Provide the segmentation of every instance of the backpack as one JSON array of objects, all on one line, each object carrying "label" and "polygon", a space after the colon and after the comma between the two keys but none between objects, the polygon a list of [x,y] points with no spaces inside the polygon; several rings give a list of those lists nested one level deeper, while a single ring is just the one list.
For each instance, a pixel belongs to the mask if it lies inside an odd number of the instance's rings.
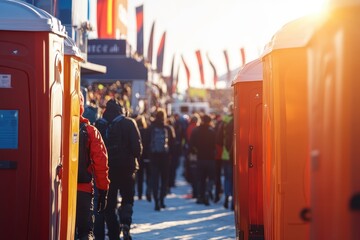
[{"label": "backpack", "polygon": [[115,118],[110,123],[106,120],[102,118],[98,120],[96,125],[94,126],[98,126],[98,128],[102,136],[104,142],[107,149],[109,159],[109,163],[117,159],[121,156],[121,132],[118,131],[122,128],[117,126],[117,123],[121,121],[125,117],[122,115],[120,115]]},{"label": "backpack", "polygon": [[90,150],[88,140],[87,124],[85,123],[80,123],[79,136],[79,151],[78,162],[78,183],[87,183],[91,182],[92,178],[92,177],[91,173],[87,170],[90,164]]},{"label": "backpack", "polygon": [[150,149],[152,153],[164,153],[169,151],[168,138],[168,130],[165,128],[167,127],[154,127],[152,130],[151,134]]},{"label": "backpack", "polygon": [[108,121],[106,119],[102,118],[101,118],[97,120],[96,120],[94,125],[98,130],[99,131],[106,146],[107,146],[107,142],[106,133],[108,126]]}]

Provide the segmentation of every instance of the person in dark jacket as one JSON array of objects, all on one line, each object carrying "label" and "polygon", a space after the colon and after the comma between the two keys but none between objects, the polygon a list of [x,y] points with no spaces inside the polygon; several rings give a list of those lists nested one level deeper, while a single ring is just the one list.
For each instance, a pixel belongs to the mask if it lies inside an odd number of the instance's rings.
[{"label": "person in dark jacket", "polygon": [[209,205],[209,196],[212,191],[212,188],[214,184],[215,174],[215,164],[216,142],[216,135],[214,130],[210,125],[211,121],[211,117],[209,115],[205,114],[202,119],[200,126],[196,127],[193,131],[190,138],[190,149],[196,153],[197,157],[197,171],[199,179],[198,194],[197,202],[202,204]]},{"label": "person in dark jacket", "polygon": [[190,142],[190,138],[193,130],[200,125],[201,119],[200,115],[198,113],[194,113],[191,118],[190,122],[186,130],[186,151],[185,168],[186,178],[191,185],[192,189],[192,198],[196,198],[197,200],[198,194],[198,188],[197,167],[197,159],[194,150],[189,148]]},{"label": "person in dark jacket", "polygon": [[[76,239],[84,240],[87,239],[93,239],[93,205],[94,183],[94,179],[98,190],[98,194],[97,211],[103,211],[106,205],[106,200],[109,186],[108,169],[108,158],[107,151],[100,133],[95,127],[90,124],[89,120],[83,117],[82,115],[84,111],[84,98],[80,92],[80,124],[83,128],[82,130],[86,132],[86,145],[88,149],[79,149],[79,158],[83,157],[88,163],[88,167],[83,164],[79,164],[79,169],[77,191],[76,224],[75,222],[76,230]],[[80,153],[83,150],[89,152],[89,154]]]},{"label": "person in dark jacket", "polygon": [[138,199],[141,200],[142,198],[143,193],[144,177],[145,179],[146,193],[146,197],[147,201],[151,202],[151,169],[149,155],[149,141],[145,140],[148,139],[149,131],[148,124],[144,115],[139,115],[135,118],[141,135],[143,148],[143,152],[139,160],[139,169],[137,173],[137,187]]},{"label": "person in dark jacket", "polygon": [[183,122],[185,121],[179,114],[175,113],[170,124],[173,126],[175,133],[176,136],[174,140],[174,145],[173,150],[171,154],[172,155],[171,159],[169,177],[169,188],[177,187],[175,185],[175,181],[177,173],[177,169],[179,168],[180,164],[180,160],[183,154],[183,141],[185,137],[185,129],[186,129]]},{"label": "person in dark jacket", "polygon": [[[140,132],[134,119],[124,116],[124,110],[122,105],[117,100],[111,99],[107,102],[103,117],[108,123],[106,145],[109,157],[109,177],[111,182],[110,184],[108,196],[108,204],[105,210],[105,218],[108,229],[108,236],[110,240],[119,240],[121,230],[123,234],[123,239],[131,239],[130,232],[130,227],[132,222],[133,208],[135,189],[135,175],[138,168],[138,164],[137,159],[139,159],[142,153],[142,146]],[[118,199],[118,192],[120,192],[121,198],[121,204],[119,208],[117,207]],[[116,214],[116,210],[119,215],[120,225],[119,223]]]},{"label": "person in dark jacket", "polygon": [[[150,151],[150,156],[152,179],[152,186],[153,196],[155,204],[155,211],[160,211],[160,209],[166,207],[164,202],[167,192],[169,184],[168,184],[171,156],[170,154],[174,145],[175,133],[174,129],[170,125],[166,124],[167,120],[167,116],[165,110],[159,108],[156,113],[155,119],[152,123],[149,129],[149,133]],[[156,141],[156,131],[164,130],[166,140],[161,144],[165,147],[160,150],[155,149]]]}]

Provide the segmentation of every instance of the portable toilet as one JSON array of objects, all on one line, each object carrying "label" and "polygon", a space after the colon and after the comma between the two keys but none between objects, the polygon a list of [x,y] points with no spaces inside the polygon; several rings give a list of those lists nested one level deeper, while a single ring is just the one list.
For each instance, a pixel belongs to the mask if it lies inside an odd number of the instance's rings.
[{"label": "portable toilet", "polygon": [[327,239],[331,240],[340,239],[359,240],[360,236],[360,163],[359,159],[360,153],[360,113],[358,109],[360,101],[360,83],[357,76],[360,68],[360,36],[357,24],[360,22],[360,1],[350,0],[334,1],[330,3],[328,12],[324,17],[322,24],[314,34],[309,45],[309,100],[311,167],[311,210],[312,220],[310,226],[311,239]]},{"label": "portable toilet", "polygon": [[0,215],[1,239],[58,239],[59,235],[61,204],[61,182],[59,174],[62,166],[62,132],[63,110],[63,47],[66,34],[65,29],[58,20],[43,10],[21,1],[14,1],[2,0],[0,4],[0,191],[2,195],[0,199],[2,210]]},{"label": "portable toilet", "polygon": [[236,232],[237,239],[264,239],[263,199],[263,183],[262,174],[263,176],[262,147],[262,82],[263,76],[262,63],[259,58],[248,63],[239,71],[232,84],[234,91],[234,166],[234,192]]},{"label": "portable toilet", "polygon": [[80,63],[84,60],[79,49],[71,37],[67,37],[64,43],[64,84],[63,129],[63,150],[64,154],[62,180],[62,193],[61,230],[60,239],[72,239],[75,235],[76,206],[77,186],[78,163],[79,133],[80,105],[79,97],[80,93],[80,80],[81,74]]},{"label": "portable toilet", "polygon": [[308,110],[307,97],[308,93],[307,84],[307,56],[306,45],[313,33],[316,23],[315,19],[309,15],[290,22],[283,26],[266,46],[262,57],[263,65],[263,100],[264,164],[264,205],[265,239],[270,240],[299,240],[308,239],[309,235],[308,211],[310,204],[309,175]]}]

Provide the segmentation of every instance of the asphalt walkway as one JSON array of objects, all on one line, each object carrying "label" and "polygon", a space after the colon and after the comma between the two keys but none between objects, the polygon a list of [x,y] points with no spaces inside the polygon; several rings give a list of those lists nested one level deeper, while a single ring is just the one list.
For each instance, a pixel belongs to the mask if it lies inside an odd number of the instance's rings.
[{"label": "asphalt walkway", "polygon": [[165,200],[166,208],[159,211],[154,211],[154,202],[149,202],[145,199],[141,200],[136,199],[134,206],[133,223],[131,233],[134,240],[151,240],[155,239],[160,240],[180,239],[185,240],[189,239],[206,240],[235,239],[235,233],[234,212],[223,207],[223,198],[217,203],[210,202],[210,206],[206,206],[202,204],[196,204],[196,200],[191,198],[191,187],[181,175],[181,170],[179,168],[176,181],[176,187],[172,188],[171,192]]}]

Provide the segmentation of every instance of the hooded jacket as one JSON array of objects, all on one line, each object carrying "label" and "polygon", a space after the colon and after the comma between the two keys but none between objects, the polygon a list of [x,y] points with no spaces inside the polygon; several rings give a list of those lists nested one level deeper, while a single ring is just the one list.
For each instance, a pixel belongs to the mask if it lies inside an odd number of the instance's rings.
[{"label": "hooded jacket", "polygon": [[[108,190],[110,181],[108,177],[108,169],[109,171],[108,162],[108,157],[106,148],[100,133],[94,126],[90,125],[89,120],[81,116],[79,122],[87,124],[86,129],[88,133],[88,141],[89,145],[90,155],[91,162],[88,168],[89,173],[92,173],[98,189],[104,190]],[[78,183],[78,191],[82,191],[92,193],[93,191],[93,182],[88,183]]]},{"label": "hooded jacket", "polygon": [[[120,121],[116,121],[112,127],[116,137],[106,140],[112,144],[116,144],[118,147],[119,153],[114,156],[111,154],[109,154],[109,167],[125,167],[134,173],[138,168],[138,163],[137,161],[140,157],[142,153],[143,149],[140,133],[135,120],[131,118],[123,116],[123,117]],[[103,115],[103,118],[108,121],[110,125],[114,119],[123,114],[123,110],[121,106],[113,100],[109,100],[107,104],[106,109]]]}]

